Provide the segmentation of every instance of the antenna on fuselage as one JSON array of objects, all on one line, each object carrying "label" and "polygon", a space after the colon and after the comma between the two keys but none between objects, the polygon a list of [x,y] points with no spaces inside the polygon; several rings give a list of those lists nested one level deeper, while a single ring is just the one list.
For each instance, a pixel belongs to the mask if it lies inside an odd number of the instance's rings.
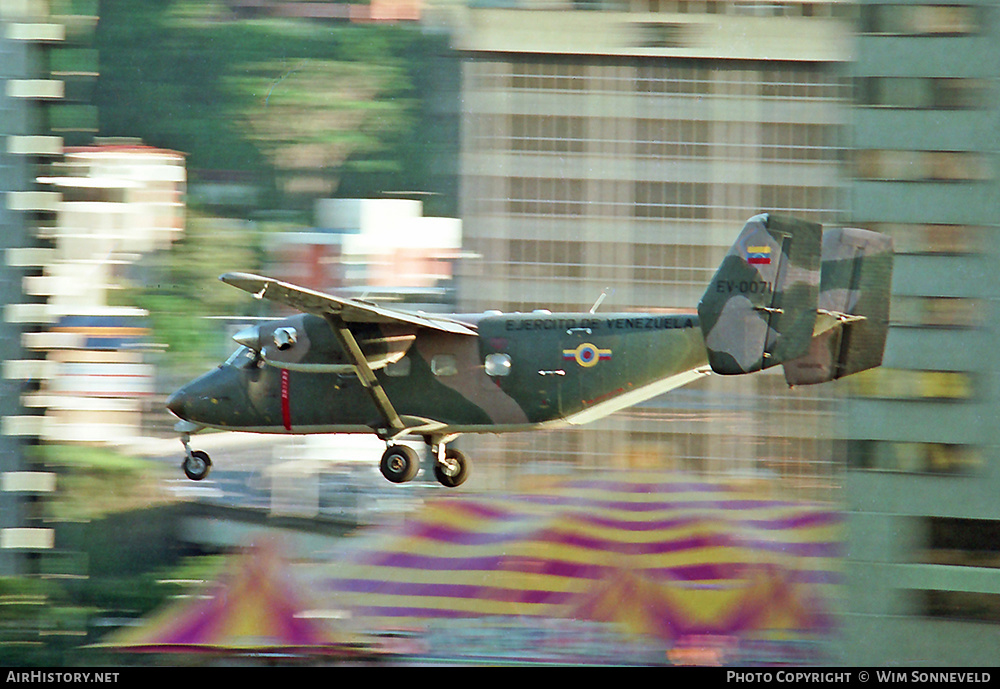
[{"label": "antenna on fuselage", "polygon": [[609,294],[613,293],[613,289],[609,287],[604,289],[599,297],[591,308],[589,313],[594,314]]}]

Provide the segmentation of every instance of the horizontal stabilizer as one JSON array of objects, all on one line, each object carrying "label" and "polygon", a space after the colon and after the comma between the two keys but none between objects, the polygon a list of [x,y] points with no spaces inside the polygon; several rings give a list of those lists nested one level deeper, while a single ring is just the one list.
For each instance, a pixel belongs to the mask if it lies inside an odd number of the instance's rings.
[{"label": "horizontal stabilizer", "polygon": [[721,374],[741,374],[760,370],[807,355],[814,332],[819,285],[822,229],[819,224],[763,213],[750,219],[722,262],[698,306],[698,313],[712,370]]},{"label": "horizontal stabilizer", "polygon": [[861,229],[843,228],[827,230],[823,235],[821,272],[817,327],[807,355],[784,363],[785,378],[789,385],[817,384],[879,366],[882,362],[888,330],[893,253],[892,239],[885,235]]}]

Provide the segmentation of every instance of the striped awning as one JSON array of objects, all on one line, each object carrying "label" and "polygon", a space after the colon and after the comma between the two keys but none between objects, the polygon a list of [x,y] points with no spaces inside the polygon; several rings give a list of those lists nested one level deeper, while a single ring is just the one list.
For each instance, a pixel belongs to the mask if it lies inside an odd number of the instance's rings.
[{"label": "striped awning", "polygon": [[418,625],[431,620],[506,616],[569,619],[615,623],[633,632],[671,640],[698,634],[725,635],[824,631],[831,625],[829,609],[839,577],[842,520],[836,509],[826,506],[776,498],[753,488],[671,472],[647,472],[568,480],[533,491],[509,495],[450,495],[431,501],[406,521],[358,541],[359,546],[325,567],[314,583],[317,589],[375,627]]}]

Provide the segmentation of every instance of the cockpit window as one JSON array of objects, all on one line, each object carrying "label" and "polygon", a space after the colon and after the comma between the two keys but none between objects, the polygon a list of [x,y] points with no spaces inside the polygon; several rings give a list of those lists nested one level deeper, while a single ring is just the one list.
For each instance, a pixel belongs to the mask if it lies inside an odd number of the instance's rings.
[{"label": "cockpit window", "polygon": [[243,369],[260,366],[260,358],[259,353],[247,347],[242,346],[233,353],[225,363],[225,365]]}]

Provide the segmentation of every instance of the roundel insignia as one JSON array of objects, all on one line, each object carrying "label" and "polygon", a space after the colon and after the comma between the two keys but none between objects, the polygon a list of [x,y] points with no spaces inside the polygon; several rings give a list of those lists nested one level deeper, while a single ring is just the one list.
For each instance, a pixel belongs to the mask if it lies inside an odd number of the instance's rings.
[{"label": "roundel insignia", "polygon": [[589,368],[595,366],[600,360],[607,360],[611,358],[612,351],[609,349],[601,349],[590,343],[583,343],[574,349],[566,350],[562,351],[564,360],[575,360],[577,364],[582,367]]}]

